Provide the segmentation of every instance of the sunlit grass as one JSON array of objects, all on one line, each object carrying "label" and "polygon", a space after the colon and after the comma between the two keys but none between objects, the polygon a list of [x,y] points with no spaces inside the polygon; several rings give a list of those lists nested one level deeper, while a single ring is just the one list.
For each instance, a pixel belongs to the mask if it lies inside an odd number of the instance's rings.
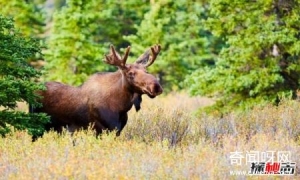
[{"label": "sunlit grass", "polygon": [[[92,130],[76,132],[73,136],[66,132],[61,135],[51,132],[46,133],[43,137],[32,143],[31,138],[26,132],[16,132],[4,138],[0,138],[0,179],[247,179],[264,179],[268,176],[231,176],[229,172],[233,170],[249,170],[249,165],[238,166],[230,164],[230,152],[239,151],[246,153],[248,151],[291,151],[291,160],[300,165],[300,103],[295,101],[285,101],[277,107],[269,105],[262,108],[258,108],[248,112],[236,114],[235,113],[219,118],[212,117],[204,114],[197,115],[193,113],[196,108],[213,102],[204,98],[190,98],[183,93],[159,97],[155,99],[144,98],[140,112],[130,111],[128,123],[122,132],[120,137],[115,137],[114,133],[104,134],[97,139]],[[296,176],[277,176],[277,179],[286,178],[296,178]],[[300,174],[299,167],[296,172]]]}]

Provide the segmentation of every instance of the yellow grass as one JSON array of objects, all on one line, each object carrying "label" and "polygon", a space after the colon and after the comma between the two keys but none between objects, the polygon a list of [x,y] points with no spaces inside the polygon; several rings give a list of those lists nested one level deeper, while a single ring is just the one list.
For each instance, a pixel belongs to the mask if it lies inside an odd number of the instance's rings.
[{"label": "yellow grass", "polygon": [[[151,99],[144,97],[141,112],[130,111],[128,123],[120,137],[115,137],[113,133],[103,135],[98,139],[94,137],[92,131],[82,131],[71,135],[66,132],[61,136],[53,132],[46,133],[45,136],[32,144],[31,137],[24,132],[16,132],[9,136],[0,139],[0,179],[138,179],[298,179],[298,175],[286,176],[248,176],[242,175],[238,176],[230,175],[230,171],[244,170],[248,171],[251,167],[243,162],[242,166],[231,165],[230,152],[239,151],[245,153],[249,151],[290,151],[292,161],[300,165],[300,103],[293,101],[285,101],[278,107],[268,106],[240,114],[231,114],[222,118],[217,118],[206,115],[194,115],[194,110],[201,106],[213,103],[210,99],[202,98],[190,98],[184,93],[175,93],[167,96]],[[300,175],[299,166],[296,170]]]}]

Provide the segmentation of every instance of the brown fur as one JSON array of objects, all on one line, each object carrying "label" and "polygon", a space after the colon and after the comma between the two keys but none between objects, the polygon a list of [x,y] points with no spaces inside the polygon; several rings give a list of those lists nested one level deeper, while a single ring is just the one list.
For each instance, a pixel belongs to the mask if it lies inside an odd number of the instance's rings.
[{"label": "brown fur", "polygon": [[[57,131],[61,131],[62,127],[67,127],[70,131],[74,131],[80,128],[87,128],[91,123],[98,134],[105,130],[117,130],[117,134],[118,136],[128,121],[127,112],[135,105],[137,112],[140,108],[141,98],[141,94],[146,94],[152,98],[162,93],[162,87],[154,76],[146,72],[146,67],[152,64],[160,50],[160,46],[151,47],[152,55],[148,51],[142,57],[143,59],[139,58],[135,64],[126,64],[127,56],[129,52],[129,48],[127,49],[125,58],[121,59],[119,54],[116,53],[113,47],[111,49],[111,54],[105,57],[108,63],[119,67],[119,70],[115,72],[105,73],[97,73],[93,75],[82,85],[78,87],[71,86],[56,82],[46,82],[46,90],[38,92],[42,97],[41,102],[43,105],[42,109],[35,110],[39,112],[45,112],[51,116],[51,121],[46,128],[48,130],[52,128]],[[143,61],[150,61],[147,66]]]}]

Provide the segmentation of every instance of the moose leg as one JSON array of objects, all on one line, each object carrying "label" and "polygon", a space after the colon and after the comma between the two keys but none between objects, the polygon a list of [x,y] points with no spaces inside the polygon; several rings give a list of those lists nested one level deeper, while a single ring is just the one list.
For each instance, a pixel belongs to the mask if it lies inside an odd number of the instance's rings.
[{"label": "moose leg", "polygon": [[119,121],[121,125],[120,124],[120,128],[117,132],[116,135],[119,136],[120,136],[120,134],[122,130],[125,126],[127,123],[128,117],[127,112],[123,112],[125,113],[120,113],[119,116]]},{"label": "moose leg", "polygon": [[104,129],[106,129],[104,125],[101,123],[101,119],[102,119],[99,112],[98,113],[98,109],[94,106],[94,104],[90,102],[90,100],[89,98],[87,102],[88,106],[88,120],[92,126],[92,130],[93,128],[96,132],[96,136],[100,135]]}]

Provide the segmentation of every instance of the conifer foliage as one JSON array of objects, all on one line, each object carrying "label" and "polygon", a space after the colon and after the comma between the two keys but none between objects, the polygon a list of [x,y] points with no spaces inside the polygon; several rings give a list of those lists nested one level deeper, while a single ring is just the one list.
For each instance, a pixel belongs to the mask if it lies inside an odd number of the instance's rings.
[{"label": "conifer foliage", "polygon": [[23,112],[15,111],[18,101],[24,101],[34,106],[39,106],[35,99],[39,98],[33,92],[44,87],[40,84],[34,81],[42,74],[27,64],[27,59],[31,58],[40,52],[39,43],[32,39],[23,37],[21,35],[15,28],[12,20],[0,15],[0,110],[0,134],[3,135],[11,131],[12,127],[21,130],[27,129],[30,134],[34,135],[38,135],[42,133],[44,128],[41,126],[49,120],[44,114],[30,114]]},{"label": "conifer foliage", "polygon": [[261,104],[272,102],[276,104],[284,97],[296,97],[296,92],[300,87],[300,31],[299,33],[300,25],[299,21],[300,7],[299,1],[294,1],[290,0],[284,1],[242,1],[220,0],[214,0],[210,2],[209,13],[209,17],[205,22],[205,27],[217,37],[225,37],[226,45],[218,55],[215,67],[200,68],[194,72],[192,74],[187,82],[190,86],[189,90],[193,94],[214,97],[217,101],[215,105],[212,109],[218,109],[225,112],[235,109],[246,109]]}]

